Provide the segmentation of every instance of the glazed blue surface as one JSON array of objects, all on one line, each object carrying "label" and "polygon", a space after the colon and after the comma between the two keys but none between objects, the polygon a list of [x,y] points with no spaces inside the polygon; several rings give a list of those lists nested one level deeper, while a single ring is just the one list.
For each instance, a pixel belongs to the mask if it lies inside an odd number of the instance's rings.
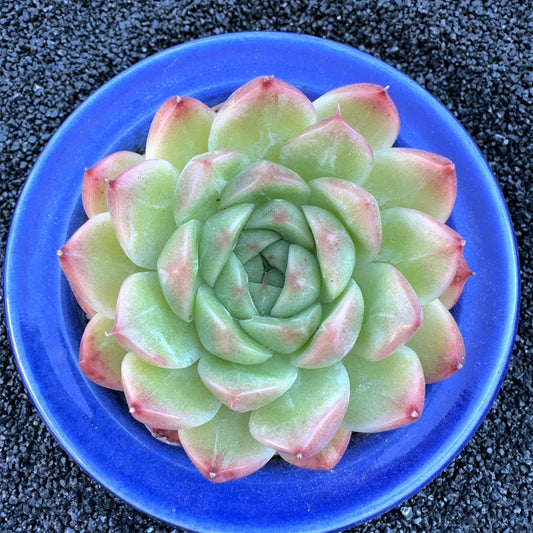
[{"label": "glazed blue surface", "polygon": [[[508,366],[515,335],[519,301],[518,258],[511,223],[500,190],[477,147],[450,113],[425,91],[396,70],[367,55],[345,46],[312,37],[277,33],[247,33],[214,37],[181,45],[143,61],[106,84],[73,113],[48,144],[29,177],[12,222],[5,263],[5,297],[6,315],[16,362],[29,393],[47,425],[67,452],[95,479],[126,502],[166,522],[194,531],[301,532],[309,533],[341,530],[368,520],[392,508],[425,486],[460,452],[484,418],[500,386]],[[156,442],[128,413],[121,395],[88,383],[78,368],[77,355],[84,319],[59,268],[56,252],[84,219],[80,196],[83,171],[118,148],[134,150],[143,147],[152,115],[167,97],[180,94],[196,97],[211,105],[223,101],[233,90],[255,76],[272,74],[300,88],[312,99],[337,86],[364,81],[387,86],[403,121],[398,144],[434,151],[455,161],[458,179],[458,198],[450,223],[467,241],[465,256],[476,277],[469,280],[454,314],[464,335],[467,357],[465,367],[451,379],[428,387],[425,410],[417,424],[387,433],[355,437],[333,474],[300,470],[276,460],[248,478],[221,485],[211,484],[196,471],[182,450]]]}]

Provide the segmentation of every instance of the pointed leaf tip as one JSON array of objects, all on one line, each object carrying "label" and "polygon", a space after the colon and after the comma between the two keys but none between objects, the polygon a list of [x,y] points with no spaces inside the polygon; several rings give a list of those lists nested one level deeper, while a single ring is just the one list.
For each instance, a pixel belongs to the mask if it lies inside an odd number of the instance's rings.
[{"label": "pointed leaf tip", "polygon": [[235,91],[221,107],[214,120],[209,138],[209,151],[221,149],[232,149],[241,150],[248,154],[252,160],[266,159],[277,162],[280,147],[290,138],[316,121],[316,112],[310,100],[299,90],[287,83],[270,76],[262,76],[252,80]]},{"label": "pointed leaf tip", "polygon": [[190,97],[171,97],[164,102],[157,112],[151,124],[146,143],[146,159],[163,159],[169,162],[181,172],[187,162],[196,155],[207,152],[207,141],[210,129],[215,115],[214,111],[200,101]]},{"label": "pointed leaf tip", "polygon": [[360,132],[374,150],[392,147],[398,135],[400,127],[400,118],[395,105],[388,93],[388,87],[384,88],[378,85],[369,83],[359,83],[338,88],[326,93],[314,101],[318,120],[322,120],[340,111],[344,119],[353,127]]},{"label": "pointed leaf tip", "polygon": [[109,182],[116,178],[119,174],[131,167],[139,163],[143,160],[143,156],[131,151],[118,151],[106,157],[85,171],[82,183],[82,201],[86,214],[90,217],[108,210],[106,194]]}]

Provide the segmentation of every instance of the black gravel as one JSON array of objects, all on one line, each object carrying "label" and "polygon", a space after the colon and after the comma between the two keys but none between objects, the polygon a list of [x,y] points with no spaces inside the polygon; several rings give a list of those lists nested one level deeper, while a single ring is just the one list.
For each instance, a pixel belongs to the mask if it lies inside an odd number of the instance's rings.
[{"label": "black gravel", "polygon": [[[400,69],[430,91],[454,113],[480,147],[491,166],[507,200],[520,246],[523,299],[520,325],[513,361],[496,403],[474,438],[447,470],[420,493],[386,515],[352,531],[496,532],[530,532],[533,519],[533,424],[531,415],[533,303],[532,180],[533,22],[531,1],[472,0],[318,1],[185,1],[159,0],[144,3],[139,0],[2,0],[0,10],[0,97],[2,113],[0,124],[0,239],[4,250],[8,229],[18,195],[35,160],[55,130],[75,107],[106,81],[143,58],[168,47],[200,37],[245,30],[274,30],[306,33],[338,41],[362,49]],[[0,530],[4,532],[178,532],[127,506],[90,479],[63,451],[41,422],[17,375],[3,322],[0,331],[1,358],[0,363]]]}]

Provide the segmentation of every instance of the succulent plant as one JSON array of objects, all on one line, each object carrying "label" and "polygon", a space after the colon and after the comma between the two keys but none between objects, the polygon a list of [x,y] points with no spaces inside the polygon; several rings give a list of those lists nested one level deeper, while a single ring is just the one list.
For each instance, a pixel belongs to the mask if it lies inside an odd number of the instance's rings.
[{"label": "succulent plant", "polygon": [[393,147],[400,127],[399,115],[386,89],[364,82],[330,91],[313,102],[295,87],[273,77],[258,77],[237,90],[215,111],[192,97],[173,97],[164,102],[151,123],[144,156],[126,151],[114,153],[86,171],[81,191],[88,218],[58,253],[60,264],[80,305],[90,318],[80,344],[80,367],[87,378],[109,389],[123,390],[131,414],[158,439],[181,446],[203,475],[214,483],[239,478],[258,470],[276,454],[295,466],[331,470],[344,454],[352,432],[379,432],[412,423],[422,416],[426,384],[445,379],[463,366],[465,353],[462,337],[449,309],[456,302],[470,273],[463,255],[464,240],[446,224],[456,198],[455,166],[445,157],[411,148]]}]

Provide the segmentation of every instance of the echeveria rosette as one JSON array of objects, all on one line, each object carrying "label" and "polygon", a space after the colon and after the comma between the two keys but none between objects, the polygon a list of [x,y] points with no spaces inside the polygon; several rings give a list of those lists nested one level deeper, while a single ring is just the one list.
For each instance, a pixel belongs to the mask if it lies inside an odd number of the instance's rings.
[{"label": "echeveria rosette", "polygon": [[417,420],[422,414],[426,384],[449,377],[463,365],[465,354],[461,334],[449,310],[458,298],[470,273],[463,256],[464,240],[445,223],[456,199],[455,166],[444,157],[410,148],[392,148],[399,131],[399,116],[386,90],[373,84],[356,84],[334,90],[312,102],[296,88],[272,77],[260,77],[239,88],[216,112],[191,97],[169,98],[156,114],[149,133],[144,157],[128,152],[113,153],[84,174],[83,201],[89,219],[59,252],[60,263],[82,308],[91,316],[81,342],[80,364],[85,376],[103,386],[124,391],[131,414],[147,426],[156,438],[182,446],[203,475],[216,482],[240,478],[262,467],[276,453],[293,465],[315,469],[332,469],[347,448],[352,432],[375,432],[396,428]]}]

